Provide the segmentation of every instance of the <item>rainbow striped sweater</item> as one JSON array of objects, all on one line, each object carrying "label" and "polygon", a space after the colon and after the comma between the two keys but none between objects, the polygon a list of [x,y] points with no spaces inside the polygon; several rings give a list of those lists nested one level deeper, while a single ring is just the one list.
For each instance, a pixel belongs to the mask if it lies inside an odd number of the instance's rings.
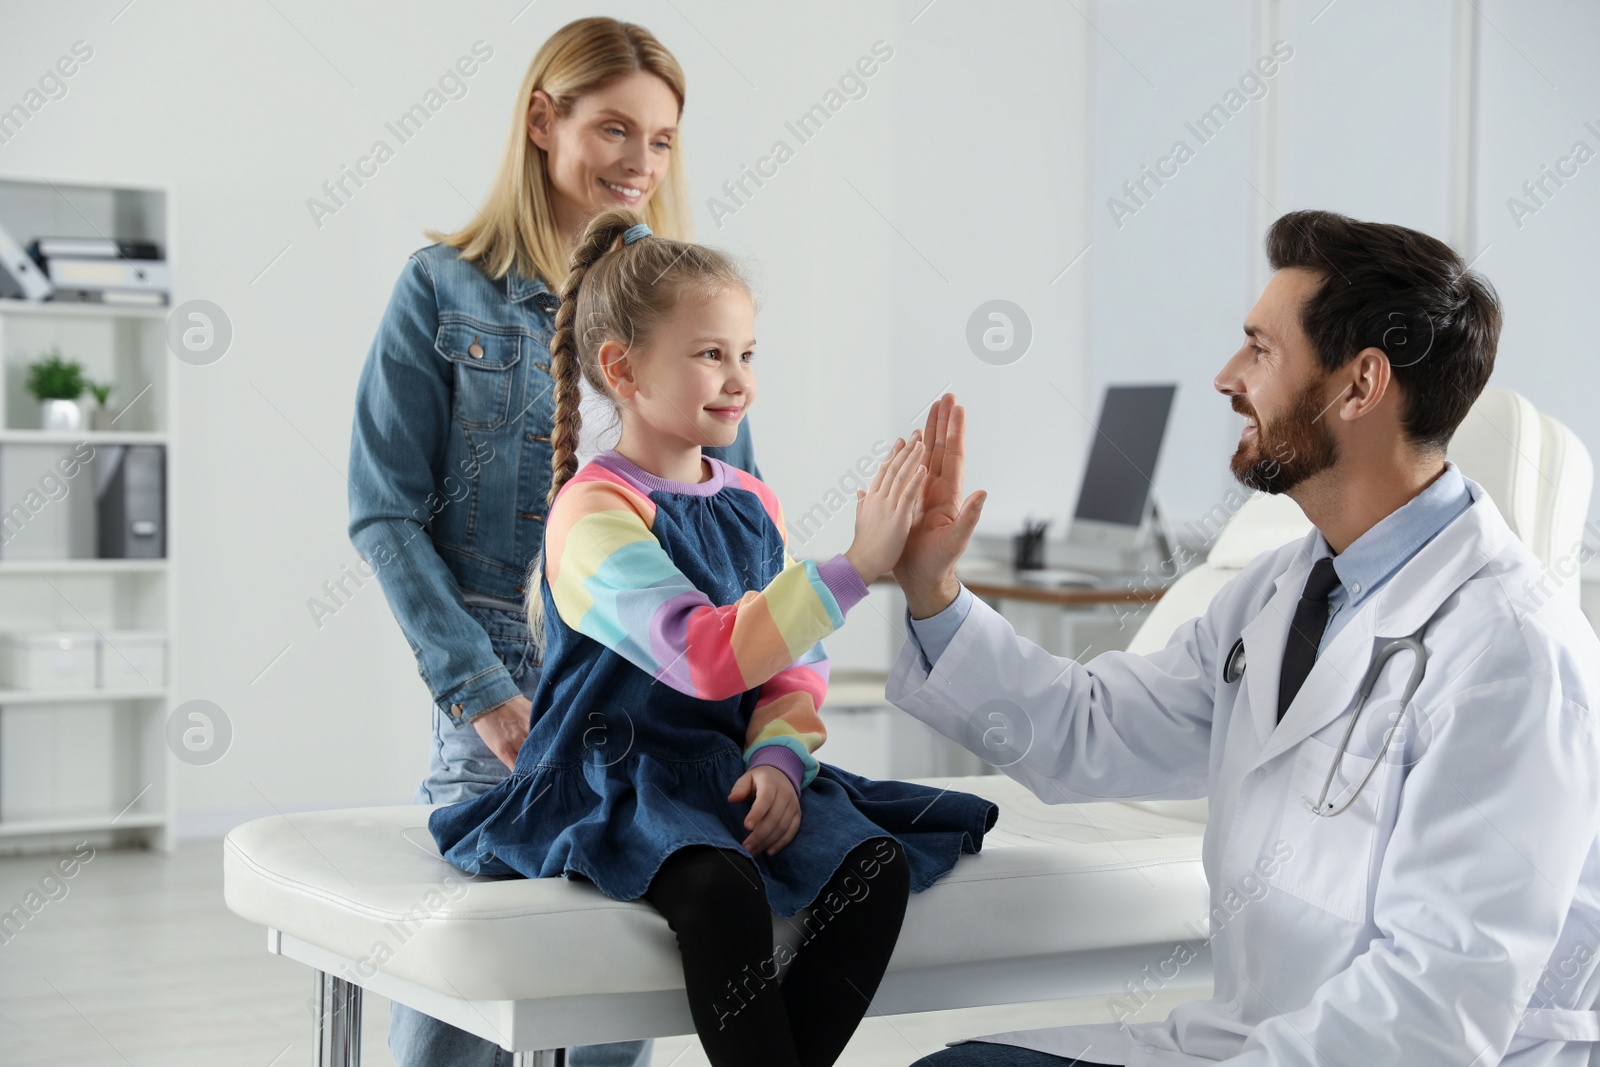
[{"label": "rainbow striped sweater", "polygon": [[[819,768],[813,754],[827,736],[819,712],[828,686],[828,660],[820,640],[843,624],[846,612],[867,594],[863,580],[843,554],[819,564],[790,557],[780,503],[768,487],[749,473],[706,456],[712,475],[702,484],[660,479],[613,451],[598,455],[563,486],[547,514],[543,563],[548,597],[562,625],[616,653],[656,682],[693,699],[717,701],[756,692],[742,740],[746,765],[776,765],[800,790],[811,783]],[[561,664],[546,661],[546,670],[561,670]]]}]

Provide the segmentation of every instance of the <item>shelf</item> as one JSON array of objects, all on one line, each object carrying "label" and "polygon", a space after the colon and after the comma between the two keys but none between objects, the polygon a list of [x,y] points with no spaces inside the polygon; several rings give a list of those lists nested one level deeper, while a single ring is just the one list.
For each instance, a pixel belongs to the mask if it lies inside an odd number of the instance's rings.
[{"label": "shelf", "polygon": [[90,831],[156,828],[164,826],[166,822],[165,817],[159,814],[129,814],[113,820],[111,815],[94,815],[41,819],[0,820],[0,839],[38,834],[86,832]]},{"label": "shelf", "polygon": [[51,690],[47,689],[0,689],[0,706],[32,704],[91,702],[117,700],[165,700],[170,696],[170,690],[164,687],[158,688],[139,687],[114,689],[108,688],[70,689]]},{"label": "shelf", "polygon": [[88,443],[117,444],[166,444],[168,435],[164,432],[152,431],[50,431],[35,429],[0,429],[0,444],[32,444],[43,445]]},{"label": "shelf", "polygon": [[103,319],[130,319],[165,320],[172,309],[168,306],[146,306],[57,301],[33,301],[10,298],[0,299],[0,315],[10,314],[55,317]]},{"label": "shelf", "polygon": [[51,574],[55,573],[94,574],[153,573],[165,571],[168,559],[0,559],[0,574]]},{"label": "shelf", "polygon": [[[179,559],[172,540],[173,517],[179,512],[177,385],[182,366],[169,352],[168,324],[182,298],[175,288],[160,305],[93,302],[0,298],[0,473],[9,508],[32,490],[50,499],[49,506],[13,516],[0,551],[0,630],[95,628],[163,631],[168,641],[164,674],[118,672],[79,676],[72,689],[29,689],[0,677],[0,779],[9,785],[0,801],[0,854],[52,851],[84,838],[117,846],[143,844],[171,853],[177,816],[173,776],[178,768],[165,737],[165,721],[181,690],[173,669]],[[0,175],[0,224],[23,246],[38,237],[115,238],[154,242],[175,271],[170,188],[91,175]],[[160,520],[167,553],[161,558],[98,558],[99,513],[104,503],[95,490],[103,463],[126,445],[165,452]],[[26,386],[30,364],[54,347],[83,366],[86,377],[112,386],[109,407],[126,411],[114,422],[90,420],[95,401],[87,391],[77,399],[84,413],[78,430],[43,429],[39,405]],[[49,478],[54,471],[72,487],[64,496]],[[68,476],[74,451],[83,469]]]}]

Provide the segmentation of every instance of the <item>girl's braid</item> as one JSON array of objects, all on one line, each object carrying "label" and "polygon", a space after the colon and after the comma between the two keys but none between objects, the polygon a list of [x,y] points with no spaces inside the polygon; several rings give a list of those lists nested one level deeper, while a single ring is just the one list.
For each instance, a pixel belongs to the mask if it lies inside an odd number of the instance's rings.
[{"label": "girl's braid", "polygon": [[561,293],[550,347],[555,407],[552,441],[552,476],[546,504],[552,504],[563,485],[576,473],[580,420],[580,369],[575,326],[579,290],[591,267],[614,247],[624,231],[639,221],[638,215],[618,208],[598,217],[591,223],[584,239],[573,252],[569,272]]}]

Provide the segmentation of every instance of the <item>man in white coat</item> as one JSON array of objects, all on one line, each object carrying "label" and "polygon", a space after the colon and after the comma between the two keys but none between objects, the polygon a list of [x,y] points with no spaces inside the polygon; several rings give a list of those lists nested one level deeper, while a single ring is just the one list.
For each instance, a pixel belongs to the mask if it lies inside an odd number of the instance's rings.
[{"label": "man in white coat", "polygon": [[[1266,237],[1274,274],[1244,324],[1245,341],[1214,381],[1245,422],[1231,470],[1247,487],[1291,496],[1316,526],[1305,538],[1259,556],[1153,655],[1107,652],[1083,664],[1045,653],[959,584],[953,568],[973,531],[985,494],[961,497],[964,414],[947,395],[929,415],[930,479],[922,518],[895,573],[908,598],[909,636],[888,684],[893,703],[995,763],[1047,802],[1210,798],[1202,856],[1212,898],[1214,995],[1178,1005],[1164,1021],[1099,1023],[983,1036],[926,1057],[925,1067],[1226,1064],[1248,1067],[1575,1065],[1600,1061],[1600,744],[1594,720],[1600,640],[1568,599],[1530,597],[1548,578],[1481,488],[1445,459],[1445,446],[1491,374],[1501,318],[1494,291],[1443,243],[1414,231],[1318,211],[1283,216]],[[1000,731],[978,709],[1002,700],[1018,709],[1020,722]],[[1339,749],[1369,670],[1377,678],[1344,752]],[[1418,635],[1427,655],[1413,698],[1403,699],[1419,663],[1413,643],[1391,644]]]}]

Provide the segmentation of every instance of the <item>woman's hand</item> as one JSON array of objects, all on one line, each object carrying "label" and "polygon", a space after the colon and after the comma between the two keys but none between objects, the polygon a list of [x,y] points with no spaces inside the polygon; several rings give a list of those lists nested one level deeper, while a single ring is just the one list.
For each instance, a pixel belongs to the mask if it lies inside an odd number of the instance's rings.
[{"label": "woman's hand", "polygon": [[754,802],[744,821],[745,829],[753,831],[742,844],[746,851],[753,855],[763,850],[769,855],[776,854],[793,839],[801,824],[801,806],[792,781],[782,770],[770,765],[761,765],[748,769],[736,782],[727,799],[737,804],[754,794]]},{"label": "woman's hand", "polygon": [[531,715],[531,700],[525,696],[518,695],[469,721],[489,749],[509,768],[514,768],[518,753],[529,732],[529,723]]},{"label": "woman's hand", "polygon": [[909,447],[903,439],[897,439],[888,459],[880,466],[869,489],[858,493],[854,541],[845,554],[864,582],[869,584],[890,570],[901,555],[908,534],[919,513],[927,467],[922,462],[925,451],[919,435],[915,434]]}]

